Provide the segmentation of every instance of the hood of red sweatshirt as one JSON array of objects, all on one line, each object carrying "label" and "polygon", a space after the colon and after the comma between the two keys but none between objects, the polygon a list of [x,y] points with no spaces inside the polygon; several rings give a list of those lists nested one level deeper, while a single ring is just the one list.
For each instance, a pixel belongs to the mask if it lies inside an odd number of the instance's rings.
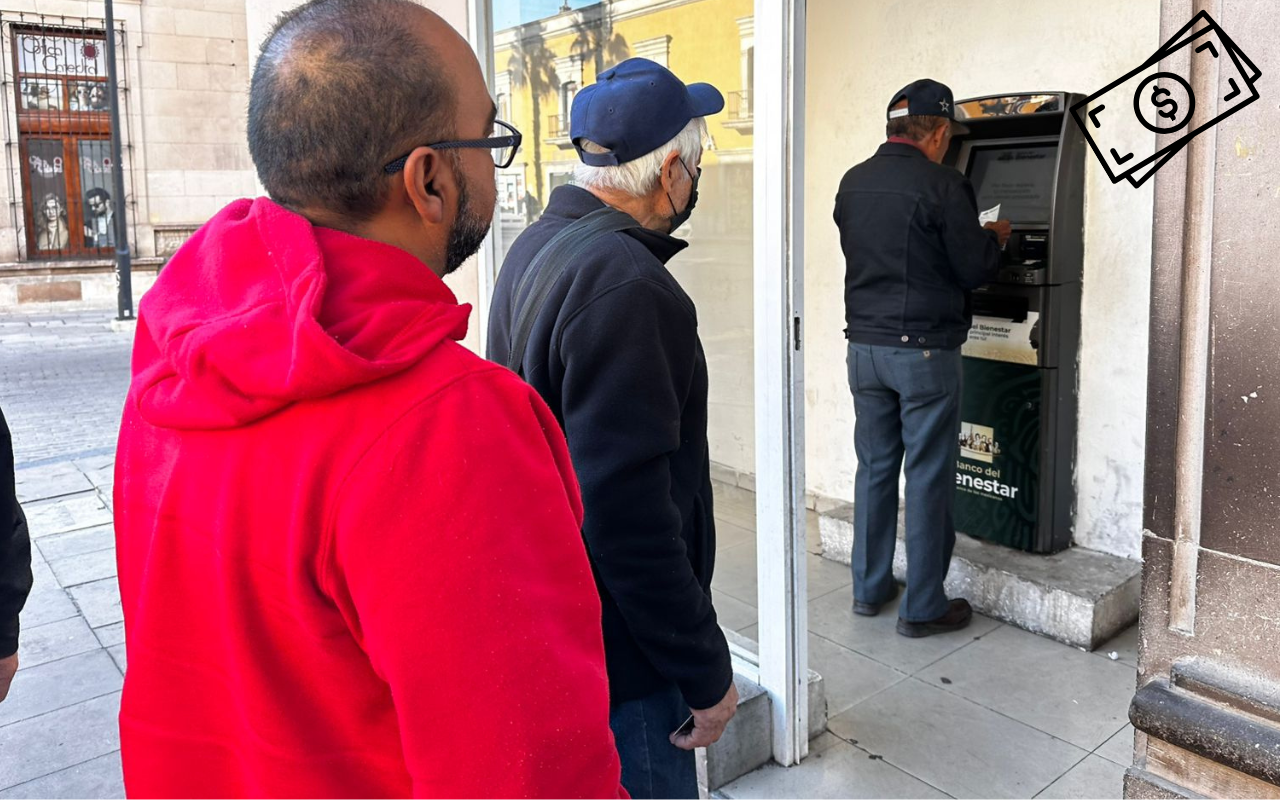
[{"label": "hood of red sweatshirt", "polygon": [[244,426],[297,402],[322,398],[394,375],[414,365],[440,344],[465,337],[470,311],[424,263],[398,248],[311,224],[308,220],[264,198],[234,202],[205,225],[175,254],[141,302],[133,362],[132,400],[149,424],[178,429],[223,429]]}]

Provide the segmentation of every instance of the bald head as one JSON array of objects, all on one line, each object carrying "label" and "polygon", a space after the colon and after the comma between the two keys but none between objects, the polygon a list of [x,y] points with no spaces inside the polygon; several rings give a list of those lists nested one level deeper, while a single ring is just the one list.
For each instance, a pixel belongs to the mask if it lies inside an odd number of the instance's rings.
[{"label": "bald head", "polygon": [[260,179],[272,198],[291,208],[320,210],[355,220],[368,220],[384,206],[390,186],[382,166],[413,148],[455,136],[459,69],[479,67],[464,40],[437,15],[409,0],[313,0],[283,15],[262,47],[251,84],[248,124],[249,148]]}]

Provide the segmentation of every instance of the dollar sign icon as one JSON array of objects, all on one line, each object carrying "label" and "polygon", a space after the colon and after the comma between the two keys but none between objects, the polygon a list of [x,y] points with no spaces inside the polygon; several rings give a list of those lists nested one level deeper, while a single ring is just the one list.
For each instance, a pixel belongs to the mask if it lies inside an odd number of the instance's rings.
[{"label": "dollar sign icon", "polygon": [[[1172,98],[1169,90],[1157,85],[1153,87],[1151,102],[1152,105],[1161,110],[1157,111],[1158,115],[1168,120],[1173,121],[1177,116],[1179,108],[1177,101]],[[1167,106],[1171,106],[1170,110],[1163,110]],[[1162,94],[1165,98],[1161,99]]]},{"label": "dollar sign icon", "polygon": [[1133,96],[1133,107],[1139,122],[1149,130],[1161,134],[1173,133],[1187,126],[1193,119],[1196,107],[1196,100],[1194,92],[1188,81],[1179,75],[1169,72],[1159,72],[1149,76],[1139,84]]}]

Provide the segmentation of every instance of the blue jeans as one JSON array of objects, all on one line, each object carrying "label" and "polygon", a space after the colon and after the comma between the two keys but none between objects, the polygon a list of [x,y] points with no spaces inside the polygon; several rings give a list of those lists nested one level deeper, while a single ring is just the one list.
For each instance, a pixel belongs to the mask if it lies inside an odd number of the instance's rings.
[{"label": "blue jeans", "polygon": [[680,727],[691,713],[678,688],[674,685],[647,697],[622,703],[611,711],[610,723],[621,760],[623,786],[633,798],[699,798],[695,752],[679,749],[670,743],[668,736]]},{"label": "blue jeans", "polygon": [[948,602],[943,588],[955,542],[953,511],[960,417],[962,365],[960,350],[925,350],[849,343],[848,351],[849,380],[855,403],[855,445],[858,462],[855,491],[855,540],[852,564],[855,600],[876,605],[892,598],[896,590],[892,572],[899,504],[899,476],[905,461],[906,503],[907,591],[898,612],[901,619],[913,622],[931,621],[947,612]]}]

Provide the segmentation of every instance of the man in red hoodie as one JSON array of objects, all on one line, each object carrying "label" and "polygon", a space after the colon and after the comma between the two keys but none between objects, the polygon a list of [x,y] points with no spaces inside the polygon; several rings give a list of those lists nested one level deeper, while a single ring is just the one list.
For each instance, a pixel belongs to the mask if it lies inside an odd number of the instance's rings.
[{"label": "man in red hoodie", "polygon": [[255,166],[273,200],[237,201],[214,218],[172,259],[142,303],[116,469],[115,516],[129,664],[120,719],[126,789],[133,796],[623,796],[611,732],[599,603],[579,533],[582,511],[563,436],[534,390],[458,345],[469,317],[440,279],[476,250],[489,224],[495,197],[494,167],[520,144],[515,130],[499,125],[475,58],[463,39],[436,16],[406,0],[316,0],[282,18],[264,46],[251,85],[249,139]]}]

